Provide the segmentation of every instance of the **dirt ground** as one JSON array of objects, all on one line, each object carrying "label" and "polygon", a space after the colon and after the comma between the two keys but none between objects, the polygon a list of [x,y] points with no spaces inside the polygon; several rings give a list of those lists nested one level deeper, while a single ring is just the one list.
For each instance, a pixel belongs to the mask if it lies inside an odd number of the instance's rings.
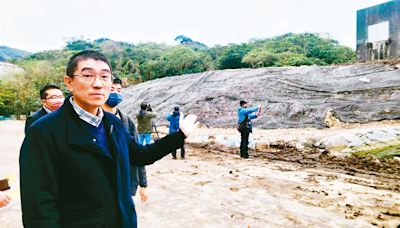
[{"label": "dirt ground", "polygon": [[[213,143],[189,144],[186,160],[172,160],[171,155],[147,167],[150,200],[143,204],[137,197],[135,200],[138,217],[139,227],[375,227],[398,227],[400,223],[400,162],[393,160],[380,160],[370,157],[361,159],[353,157],[341,158],[330,156],[329,152],[317,149],[306,151],[300,151],[284,143],[275,145],[270,148],[251,151],[252,158],[247,160],[240,159],[235,148],[227,148]],[[18,155],[23,136],[23,121],[0,121],[0,176],[9,176],[12,187],[8,192],[13,198],[13,204],[0,210],[0,227],[21,227],[18,181]]]}]

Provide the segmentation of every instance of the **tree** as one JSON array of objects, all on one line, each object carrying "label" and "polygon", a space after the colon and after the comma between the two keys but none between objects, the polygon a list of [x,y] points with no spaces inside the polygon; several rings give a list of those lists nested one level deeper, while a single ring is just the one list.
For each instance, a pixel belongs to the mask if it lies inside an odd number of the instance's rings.
[{"label": "tree", "polygon": [[56,64],[57,60],[52,62],[45,60],[37,61],[39,60],[25,60],[18,63],[24,70],[24,72],[14,75],[10,80],[1,82],[0,83],[1,90],[0,95],[0,111],[1,115],[7,115],[16,114],[18,119],[20,115],[29,115],[31,111],[35,111],[40,106],[39,91],[42,86],[49,83],[53,84],[62,85],[63,77],[65,74],[65,67],[60,67]]},{"label": "tree", "polygon": [[247,44],[239,44],[241,45],[233,44],[228,45],[230,46],[225,47],[223,51],[220,56],[217,57],[216,64],[219,70],[220,69],[227,69],[246,68],[250,66],[250,65],[242,62],[243,57],[249,52],[250,52],[252,48]]},{"label": "tree", "polygon": [[180,74],[195,73],[209,70],[213,69],[212,66],[212,61],[210,56],[205,53],[196,51],[188,47],[182,46],[177,46],[168,50],[166,54],[162,56],[163,60],[167,60],[167,66],[168,66],[166,74],[167,76],[171,76],[176,74]]},{"label": "tree", "polygon": [[[349,48],[341,45],[335,40],[328,38],[324,38],[317,34],[311,33],[307,33],[297,34],[290,33],[263,40],[252,40],[249,45],[251,45],[253,49],[258,51],[253,51],[251,59],[263,58],[256,55],[264,55],[263,51],[269,52],[275,54],[280,54],[280,60],[278,65],[295,65],[304,64],[304,65],[315,64],[322,65],[344,63],[354,61],[355,57],[355,52]],[[250,61],[249,56],[245,61]]]},{"label": "tree", "polygon": [[183,35],[180,35],[178,36],[173,40],[177,41],[181,44],[185,44],[192,43],[193,41],[192,39],[188,37]]},{"label": "tree", "polygon": [[8,116],[14,113],[14,110],[12,106],[13,103],[14,93],[10,88],[7,82],[3,81],[0,80],[0,115],[4,116]]},{"label": "tree", "polygon": [[277,66],[297,66],[308,65],[312,65],[314,64],[313,59],[311,59],[307,57],[303,54],[299,54],[295,53],[285,52],[286,53],[282,53],[278,54],[278,59]]},{"label": "tree", "polygon": [[276,66],[277,63],[279,59],[279,55],[270,52],[266,50],[255,49],[246,54],[243,58],[242,62],[248,64],[253,68],[263,67]]},{"label": "tree", "polygon": [[202,43],[197,41],[193,41],[192,39],[188,37],[183,35],[180,35],[175,38],[175,41],[177,41],[181,44],[179,45],[184,45],[189,47],[195,50],[198,50],[207,49],[207,47],[206,45]]},{"label": "tree", "polygon": [[87,40],[81,39],[73,39],[69,41],[67,41],[65,48],[67,50],[76,51],[80,51],[94,49],[99,49],[99,47],[98,46],[93,44],[94,43],[90,41],[86,39]]}]

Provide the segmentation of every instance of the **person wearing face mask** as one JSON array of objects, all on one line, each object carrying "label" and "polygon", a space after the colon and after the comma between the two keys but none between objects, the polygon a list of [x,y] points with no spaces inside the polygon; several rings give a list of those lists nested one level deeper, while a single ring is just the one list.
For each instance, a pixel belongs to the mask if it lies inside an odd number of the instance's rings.
[{"label": "person wearing face mask", "polygon": [[43,86],[40,91],[40,95],[42,106],[40,109],[28,117],[27,116],[25,127],[25,134],[26,134],[29,127],[37,120],[41,117],[56,110],[60,107],[61,107],[64,101],[64,95],[60,88],[57,86],[52,84],[48,84],[44,86]]},{"label": "person wearing face mask", "polygon": [[[134,137],[137,142],[138,140],[138,135],[136,127],[133,120],[128,116],[119,110],[116,106],[123,100],[122,93],[122,82],[119,78],[115,78],[111,87],[111,92],[106,102],[103,106],[104,110],[113,114],[117,116],[121,120],[123,124],[130,134]],[[146,202],[148,198],[148,194],[146,190],[147,186],[147,179],[145,166],[131,166],[131,185],[132,195],[135,196],[137,191],[138,186],[140,186],[139,192],[142,202]]]}]

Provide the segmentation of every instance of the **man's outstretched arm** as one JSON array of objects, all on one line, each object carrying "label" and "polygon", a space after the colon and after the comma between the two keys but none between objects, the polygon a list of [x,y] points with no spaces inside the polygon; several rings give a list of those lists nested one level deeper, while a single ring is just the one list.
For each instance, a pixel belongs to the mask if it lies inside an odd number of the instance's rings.
[{"label": "man's outstretched arm", "polygon": [[137,165],[142,166],[151,164],[172,152],[177,149],[182,147],[185,138],[193,131],[197,128],[198,124],[196,121],[197,117],[194,115],[190,115],[184,119],[181,116],[180,123],[180,131],[172,134],[168,135],[160,140],[152,144],[143,146],[131,140],[129,151],[130,153],[130,160],[132,165]]},{"label": "man's outstretched arm", "polygon": [[244,115],[248,115],[254,112],[257,112],[258,111],[260,106],[255,106],[257,107],[243,108],[242,111]]},{"label": "man's outstretched arm", "polygon": [[131,165],[140,166],[149,165],[162,158],[178,148],[182,147],[185,137],[184,133],[180,131],[169,135],[165,137],[152,144],[146,145],[144,146],[135,142],[131,140],[130,146],[129,151],[130,149],[130,157]]}]

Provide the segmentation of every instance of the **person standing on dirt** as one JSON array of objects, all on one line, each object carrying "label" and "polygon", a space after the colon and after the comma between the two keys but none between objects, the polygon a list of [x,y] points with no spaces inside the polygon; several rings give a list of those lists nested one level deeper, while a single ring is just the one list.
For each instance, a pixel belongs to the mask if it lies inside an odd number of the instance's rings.
[{"label": "person standing on dirt", "polygon": [[248,108],[248,105],[246,101],[242,100],[240,102],[240,106],[237,111],[238,115],[238,129],[241,134],[240,154],[241,158],[245,159],[249,158],[248,149],[249,138],[249,134],[252,133],[252,124],[251,120],[257,118],[261,113],[261,105],[259,105],[255,107]]},{"label": "person standing on dirt", "polygon": [[[103,106],[104,110],[113,114],[117,116],[121,120],[123,124],[130,134],[132,136],[135,138],[135,141],[138,141],[138,135],[134,121],[127,115],[117,108],[117,105],[123,100],[122,93],[123,88],[121,79],[115,78],[111,87],[111,92],[107,101]],[[145,166],[131,166],[131,186],[132,196],[135,196],[137,191],[138,186],[140,185],[139,192],[142,202],[146,202],[148,198],[147,190],[147,179]]]},{"label": "person standing on dirt", "polygon": [[47,84],[40,89],[40,97],[42,105],[42,108],[41,108],[26,119],[25,130],[25,134],[30,126],[37,120],[41,117],[58,109],[63,104],[64,100],[64,95],[60,88],[58,86],[51,84]]},{"label": "person standing on dirt", "polygon": [[141,104],[141,109],[137,115],[138,128],[139,138],[139,143],[143,145],[146,145],[151,143],[151,135],[153,127],[153,120],[156,116],[152,111],[151,105],[144,103]]},{"label": "person standing on dirt", "polygon": [[[175,132],[179,131],[179,122],[180,118],[183,118],[184,116],[182,112],[180,112],[179,106],[175,106],[174,109],[174,111],[168,115],[166,119],[169,121],[169,134],[175,133]],[[180,149],[181,153],[181,159],[184,159],[185,157],[185,152],[184,143]],[[173,159],[176,159],[176,151],[175,149],[172,153]]]}]

